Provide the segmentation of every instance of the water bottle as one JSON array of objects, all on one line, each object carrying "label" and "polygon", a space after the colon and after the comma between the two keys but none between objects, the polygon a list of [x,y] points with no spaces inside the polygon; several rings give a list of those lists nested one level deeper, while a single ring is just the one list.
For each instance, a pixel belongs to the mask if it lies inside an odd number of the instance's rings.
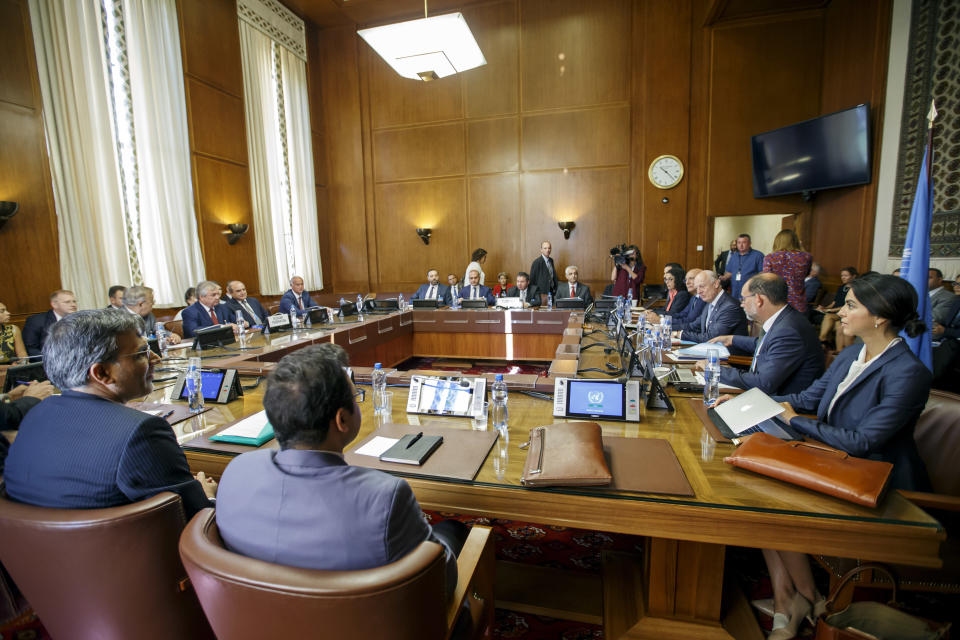
[{"label": "water bottle", "polygon": [[672,331],[672,320],[671,316],[665,315],[661,317],[661,323],[660,325],[661,329],[662,349],[665,351],[669,351],[672,347],[671,335]]},{"label": "water bottle", "polygon": [[344,317],[343,310],[343,306],[347,303],[345,299],[346,298],[341,297],[339,301],[339,308],[338,315],[342,318]]},{"label": "water bottle", "polygon": [[163,322],[156,322],[155,329],[155,334],[158,341],[158,347],[161,353],[161,358],[167,358],[168,354],[168,337]]},{"label": "water bottle", "polygon": [[297,333],[298,323],[298,316],[296,310],[292,307],[289,312],[289,318],[291,326],[291,330],[294,337]]},{"label": "water bottle", "polygon": [[626,312],[630,314],[633,304],[633,289],[628,289],[627,293],[625,307],[626,305]]},{"label": "water bottle", "polygon": [[654,325],[652,330],[651,341],[651,354],[654,368],[662,366],[662,350],[661,327],[658,325]]},{"label": "water bottle", "polygon": [[245,345],[245,341],[247,334],[247,324],[244,318],[242,311],[238,310],[236,312],[236,324],[239,329],[237,334],[240,342],[241,347]]},{"label": "water bottle", "polygon": [[386,373],[383,369],[381,363],[376,362],[371,376],[372,388],[374,396],[374,400],[375,414],[383,415],[385,413],[390,413],[393,409],[384,406],[386,386]]},{"label": "water bottle", "polygon": [[625,301],[623,296],[617,296],[617,312],[622,319],[624,316]]},{"label": "water bottle", "polygon": [[708,351],[708,356],[704,374],[704,404],[709,406],[713,405],[719,396],[719,380],[720,376],[719,353],[715,348]]},{"label": "water bottle", "polygon": [[363,322],[363,298],[359,293],[357,296],[357,300],[356,305],[357,307],[358,319]]},{"label": "water bottle", "polygon": [[198,412],[202,410],[204,406],[204,399],[202,391],[201,366],[201,359],[198,357],[191,357],[188,361],[188,370],[185,381],[188,392],[189,409],[193,412]]},{"label": "water bottle", "polygon": [[507,386],[503,379],[503,374],[497,374],[491,390],[492,402],[492,416],[494,428],[503,436],[508,433],[508,422],[507,399],[508,395]]},{"label": "water bottle", "polygon": [[309,311],[305,314],[304,319],[304,327],[310,329],[308,328],[312,328],[312,322],[311,320]]},{"label": "water bottle", "polygon": [[405,303],[404,298],[402,294],[398,294],[398,307],[401,312],[405,309]]},{"label": "water bottle", "polygon": [[456,294],[451,294],[451,299],[450,310],[456,310],[460,308],[459,301],[459,297],[460,293],[458,290]]},{"label": "water bottle", "polygon": [[552,293],[548,292],[547,303],[547,309],[552,311],[553,307],[553,300]]}]

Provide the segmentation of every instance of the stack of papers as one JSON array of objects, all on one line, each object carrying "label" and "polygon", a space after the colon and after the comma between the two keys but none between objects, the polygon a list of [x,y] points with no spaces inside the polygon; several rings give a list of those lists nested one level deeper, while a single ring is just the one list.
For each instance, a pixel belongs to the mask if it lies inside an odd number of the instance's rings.
[{"label": "stack of papers", "polygon": [[724,360],[728,359],[730,354],[728,349],[720,343],[702,343],[680,349],[677,352],[678,357],[682,359],[707,359],[710,350],[717,350],[719,359]]},{"label": "stack of papers", "polygon": [[209,438],[212,441],[225,442],[257,446],[261,445],[274,437],[274,432],[265,411],[261,411],[238,422],[232,426]]}]

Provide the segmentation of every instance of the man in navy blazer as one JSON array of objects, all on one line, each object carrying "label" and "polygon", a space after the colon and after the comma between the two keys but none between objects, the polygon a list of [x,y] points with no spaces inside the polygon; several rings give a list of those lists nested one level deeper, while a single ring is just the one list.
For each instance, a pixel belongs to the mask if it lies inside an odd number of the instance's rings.
[{"label": "man in navy blazer", "polygon": [[713,271],[700,271],[695,280],[698,294],[705,304],[700,317],[690,320],[679,327],[673,327],[682,331],[680,339],[699,343],[706,342],[712,338],[721,335],[747,335],[747,321],[739,302],[723,291],[720,280]]},{"label": "man in navy blazer", "polygon": [[479,284],[479,272],[475,270],[471,270],[468,275],[470,281],[460,289],[459,293],[460,301],[464,299],[470,299],[481,298],[486,300],[488,306],[493,306],[495,303],[495,299],[490,288],[483,285]]},{"label": "man in navy blazer", "polygon": [[[763,323],[761,337],[723,335],[710,340],[754,355],[749,371],[725,366],[720,369],[720,383],[744,389],[756,387],[770,395],[796,393],[808,388],[824,371],[824,355],[815,330],[803,315],[788,304],[788,284],[778,274],[762,273],[752,277],[743,287],[741,304],[749,320]],[[703,370],[705,364],[699,361],[696,368]]]},{"label": "man in navy blazer", "polygon": [[287,290],[283,295],[279,304],[279,313],[288,314],[291,309],[295,309],[298,315],[303,315],[311,308],[317,306],[305,290],[304,281],[302,277],[298,276],[293,276],[290,280],[291,289]]},{"label": "man in navy blazer", "polygon": [[[268,380],[263,402],[280,449],[250,451],[233,459],[224,471],[219,488],[216,515],[218,529],[227,547],[235,552],[272,563],[311,569],[350,571],[378,567],[396,561],[429,539],[445,546],[448,595],[456,585],[456,554],[462,545],[464,526],[447,522],[433,529],[426,521],[409,485],[401,478],[373,469],[350,465],[343,459],[343,448],[355,439],[361,427],[361,413],[356,392],[343,365],[347,358],[341,346],[328,343],[311,346],[283,357]],[[455,533],[452,540],[444,540],[443,528]]]},{"label": "man in navy blazer", "polygon": [[544,303],[547,293],[556,295],[559,280],[554,261],[551,256],[552,250],[552,244],[548,241],[542,241],[541,246],[540,255],[532,262],[528,278],[531,284],[540,295],[541,293]]},{"label": "man in navy blazer", "polygon": [[25,347],[29,356],[40,356],[49,330],[56,322],[68,315],[77,311],[77,303],[73,292],[68,290],[57,290],[52,293],[50,297],[51,310],[46,312],[32,315],[26,319],[22,333]]},{"label": "man in navy blazer", "polygon": [[232,323],[226,305],[219,304],[222,291],[220,285],[211,281],[201,281],[196,288],[197,302],[182,311],[182,324],[184,337],[194,337],[197,330],[219,324],[225,324]]},{"label": "man in navy blazer", "polygon": [[54,324],[43,350],[46,374],[63,395],[46,398],[26,414],[7,458],[4,475],[8,495],[15,500],[39,506],[76,509],[113,507],[133,502],[170,490],[180,495],[188,518],[199,510],[211,505],[217,484],[201,475],[192,476],[184,454],[169,424],[164,419],[124,405],[151,392],[154,367],[159,360],[140,333],[140,319],[124,310],[99,310],[79,311]]},{"label": "man in navy blazer", "polygon": [[531,283],[529,274],[521,271],[516,274],[516,286],[511,287],[506,294],[507,297],[516,297],[520,299],[524,307],[539,307],[541,303],[541,293],[546,293],[538,288],[536,285]]},{"label": "man in navy blazer", "polygon": [[227,292],[230,296],[224,304],[229,312],[229,316],[235,321],[237,312],[240,312],[248,327],[261,325],[265,324],[268,312],[258,300],[247,295],[245,283],[235,280],[227,283]]},{"label": "man in navy blazer", "polygon": [[440,283],[439,271],[435,269],[430,269],[427,273],[427,283],[420,286],[411,298],[412,300],[423,299],[430,299],[439,300],[445,305],[450,305],[451,301],[449,287]]},{"label": "man in navy blazer", "polygon": [[934,379],[939,389],[946,382],[944,378],[949,377],[951,367],[960,357],[960,296],[957,296],[952,305],[946,314],[946,325],[935,322],[932,331],[932,336],[935,343],[933,349],[933,369]]}]

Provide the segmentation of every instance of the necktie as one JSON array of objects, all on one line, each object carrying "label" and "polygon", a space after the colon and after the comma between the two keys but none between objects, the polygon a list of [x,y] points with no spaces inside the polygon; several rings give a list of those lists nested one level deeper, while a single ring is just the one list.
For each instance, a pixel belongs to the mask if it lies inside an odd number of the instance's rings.
[{"label": "necktie", "polygon": [[244,309],[251,317],[255,326],[261,324],[261,320],[252,309],[248,302],[245,300],[241,301],[241,305]]},{"label": "necktie", "polygon": [[554,274],[554,269],[551,260],[548,258],[544,257],[544,260],[546,264],[551,277],[552,278]]},{"label": "necktie", "polygon": [[575,286],[576,285],[572,284],[570,286],[570,296],[571,298],[576,297],[575,290]]},{"label": "necktie", "polygon": [[211,307],[210,311],[210,315],[213,325],[218,325],[219,321],[213,309]]},{"label": "necktie", "polygon": [[436,297],[435,289],[435,285],[431,285],[427,296],[427,299],[435,299]]},{"label": "necktie", "polygon": [[525,289],[520,292],[520,298],[522,302],[526,300],[526,289]]},{"label": "necktie", "polygon": [[472,293],[471,297],[473,298],[477,298],[478,297],[477,288],[475,285],[473,288],[472,286]]},{"label": "necktie", "polygon": [[296,296],[299,308],[302,310],[304,309],[303,302],[302,294]]},{"label": "necktie", "polygon": [[706,331],[709,325],[709,321],[711,314],[713,310],[713,304],[708,304],[707,306],[706,313],[704,317],[705,319],[703,327],[703,331]]},{"label": "necktie", "polygon": [[754,352],[753,356],[753,360],[751,364],[750,371],[755,373],[757,365],[757,357],[764,340],[766,332],[762,328],[761,330],[758,339],[757,345]]}]

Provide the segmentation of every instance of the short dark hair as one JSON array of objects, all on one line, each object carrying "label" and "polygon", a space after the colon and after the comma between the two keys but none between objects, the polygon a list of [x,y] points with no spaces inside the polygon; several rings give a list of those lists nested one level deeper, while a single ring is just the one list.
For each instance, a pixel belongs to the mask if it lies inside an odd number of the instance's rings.
[{"label": "short dark hair", "polygon": [[189,287],[186,291],[184,295],[184,301],[186,302],[192,297],[196,298],[196,288],[194,287]]},{"label": "short dark hair", "polygon": [[523,271],[519,271],[516,275],[516,278],[523,277],[527,279],[529,282],[530,278],[530,277],[528,273]]},{"label": "short dark hair", "polygon": [[751,240],[751,238],[749,234],[745,233],[742,233],[737,236],[738,240],[740,238],[746,238],[747,240]]},{"label": "short dark hair", "polygon": [[932,267],[930,267],[929,270],[935,272],[938,278],[943,279],[943,273],[940,269]]},{"label": "short dark hair", "polygon": [[478,261],[482,258],[487,255],[487,251],[483,248],[479,248],[474,250],[471,257],[471,261]]},{"label": "short dark hair", "polygon": [[[685,274],[683,270],[678,266],[671,266],[671,268],[665,273],[673,276],[674,280],[674,285],[677,290],[681,290],[681,286],[684,286],[685,280]],[[672,264],[677,264],[675,263],[669,263]]]},{"label": "short dark hair", "polygon": [[676,268],[682,270],[683,268],[681,264],[679,263],[673,262],[669,262],[665,264],[665,267],[671,269]]},{"label": "short dark hair", "polygon": [[126,332],[140,333],[142,321],[138,316],[121,309],[103,309],[78,311],[65,317],[51,326],[42,350],[44,367],[47,376],[55,386],[61,389],[69,389],[87,384],[90,367],[97,363],[112,361],[118,353],[118,336]]},{"label": "short dark hair", "polygon": [[287,449],[298,445],[307,446],[318,446],[326,440],[330,423],[341,408],[352,412],[354,408],[352,387],[342,363],[346,355],[339,345],[329,343],[322,345],[313,345],[283,357],[269,377],[263,399],[263,404],[281,449]]},{"label": "short dark hair", "polygon": [[914,337],[926,331],[926,325],[919,317],[916,310],[918,302],[917,292],[911,284],[902,278],[886,274],[870,273],[855,279],[850,285],[852,291],[859,302],[864,305],[872,315],[888,320],[895,331],[904,330],[909,337]]},{"label": "short dark hair", "polygon": [[751,293],[759,295],[763,295],[772,303],[776,305],[786,304],[788,301],[789,288],[787,283],[780,275],[773,273],[759,273],[750,278],[747,282]]},{"label": "short dark hair", "polygon": [[118,292],[122,292],[126,290],[126,287],[121,285],[112,285],[108,290],[108,297],[113,298]]},{"label": "short dark hair", "polygon": [[858,271],[855,267],[851,266],[849,266],[841,269],[840,271],[846,271],[852,275],[854,276],[858,276],[859,275]]}]

